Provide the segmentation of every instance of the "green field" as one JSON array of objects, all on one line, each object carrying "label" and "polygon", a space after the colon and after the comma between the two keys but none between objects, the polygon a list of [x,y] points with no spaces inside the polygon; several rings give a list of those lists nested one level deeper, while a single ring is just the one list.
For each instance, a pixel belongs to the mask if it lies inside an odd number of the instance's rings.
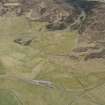
[{"label": "green field", "polygon": [[[105,61],[100,59],[92,60],[84,62],[85,61],[79,61],[71,60],[69,57],[64,55],[69,55],[73,47],[75,47],[75,43],[77,34],[74,32],[70,32],[65,30],[63,31],[47,31],[45,28],[46,23],[35,22],[31,22],[27,21],[24,17],[1,17],[0,20],[0,105],[104,105],[105,103],[104,99],[105,97]],[[31,44],[27,46],[21,45],[14,42],[15,39],[19,38],[23,38],[28,37],[33,39]],[[32,81],[37,80],[51,82],[49,83],[38,83]]]},{"label": "green field", "polygon": [[9,91],[5,89],[1,89],[0,92],[0,105],[22,105],[16,96],[12,91]]}]

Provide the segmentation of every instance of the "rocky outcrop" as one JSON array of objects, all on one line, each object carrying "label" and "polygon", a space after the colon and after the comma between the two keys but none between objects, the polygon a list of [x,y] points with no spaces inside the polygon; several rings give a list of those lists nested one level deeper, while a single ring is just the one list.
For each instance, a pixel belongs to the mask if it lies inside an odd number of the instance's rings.
[{"label": "rocky outcrop", "polygon": [[[79,13],[79,9],[78,11],[73,5],[69,5],[63,1],[59,0],[49,0],[51,1],[46,0],[42,1],[42,0],[39,1],[39,0],[38,1],[36,0],[37,4],[36,2],[35,5],[31,6],[31,8],[29,8],[28,14],[26,11],[26,16],[29,20],[36,21],[42,21],[50,23],[46,26],[49,30],[58,30],[63,29],[67,27],[69,23],[73,23],[74,21],[74,16],[75,18],[78,17]],[[27,5],[23,3],[24,6],[23,7]]]},{"label": "rocky outcrop", "polygon": [[14,42],[21,45],[26,46],[30,45],[32,41],[33,38],[29,37],[25,37],[27,36],[24,37],[15,39]]},{"label": "rocky outcrop", "polygon": [[[78,55],[82,55],[83,56],[85,60],[96,58],[104,58],[105,56],[105,3],[97,2],[93,2],[89,11],[87,11],[87,17],[86,19],[81,26],[79,30],[79,32],[77,44],[77,48],[76,48],[72,51],[74,52],[74,56],[78,54]],[[87,46],[90,45],[95,45],[92,47],[86,47],[87,44]],[[85,47],[80,47],[83,46],[84,46],[85,44]]]},{"label": "rocky outcrop", "polygon": [[[46,26],[49,30],[53,29],[51,30],[57,30],[64,29],[70,24],[72,24],[74,27],[73,23],[79,22],[77,23],[81,24],[80,23],[78,16],[79,14],[80,16],[81,12],[80,8],[75,7],[72,3],[66,3],[66,1],[64,0],[5,0],[7,1],[2,0],[0,3],[1,3],[0,13],[1,15],[5,15],[7,12],[10,16],[12,12],[12,15],[14,15],[18,16],[23,15],[28,19],[31,21],[41,21],[48,22],[48,25]],[[75,21],[76,18],[79,21]]]}]

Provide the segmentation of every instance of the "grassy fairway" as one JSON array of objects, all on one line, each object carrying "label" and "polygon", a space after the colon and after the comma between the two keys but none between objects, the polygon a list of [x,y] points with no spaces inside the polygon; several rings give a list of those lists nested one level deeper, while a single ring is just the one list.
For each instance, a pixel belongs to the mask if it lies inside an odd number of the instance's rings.
[{"label": "grassy fairway", "polygon": [[[96,105],[98,99],[98,104],[100,105],[104,105],[104,92],[105,86],[104,88],[105,76],[105,68],[103,59],[100,64],[99,62],[101,61],[88,61],[84,63],[85,62],[74,61],[70,60],[68,56],[64,56],[62,55],[67,55],[69,54],[71,50],[75,45],[76,34],[74,33],[69,32],[65,31],[57,31],[51,32],[53,31],[47,31],[44,27],[46,23],[34,22],[29,23],[24,17],[4,17],[0,18],[0,105]],[[15,43],[14,40],[18,38],[22,38],[24,37],[29,37],[33,39],[31,44],[29,46],[25,46]],[[53,85],[52,87],[48,86],[49,85],[43,84],[39,85],[32,82],[32,80],[43,80],[50,81]],[[95,98],[91,100],[88,96],[92,97],[93,95]],[[97,95],[100,94],[101,98]]]}]

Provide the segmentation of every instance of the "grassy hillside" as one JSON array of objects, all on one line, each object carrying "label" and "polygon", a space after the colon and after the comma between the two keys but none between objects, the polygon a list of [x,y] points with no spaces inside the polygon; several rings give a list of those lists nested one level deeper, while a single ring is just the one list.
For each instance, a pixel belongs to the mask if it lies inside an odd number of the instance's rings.
[{"label": "grassy hillside", "polygon": [[[105,80],[105,71],[104,60],[91,60],[86,62],[80,61],[75,61],[70,59],[69,56],[63,56],[70,54],[71,50],[75,45],[76,37],[76,33],[65,31],[47,31],[43,26],[47,23],[33,22],[29,22],[22,17],[14,17],[10,18],[0,18],[0,105],[94,105],[98,104],[102,105],[105,104],[104,100],[105,92],[104,90],[105,88],[104,84]],[[14,42],[15,39],[20,38],[25,38],[25,37],[33,39],[31,44],[27,46],[22,45]],[[40,80],[40,84],[36,82],[32,80]]]}]

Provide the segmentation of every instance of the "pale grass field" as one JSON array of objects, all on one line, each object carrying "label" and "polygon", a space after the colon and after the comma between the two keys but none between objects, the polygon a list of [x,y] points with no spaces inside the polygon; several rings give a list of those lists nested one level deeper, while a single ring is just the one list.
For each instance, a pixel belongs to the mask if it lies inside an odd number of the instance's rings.
[{"label": "pale grass field", "polygon": [[[47,31],[44,27],[46,23],[34,22],[29,23],[24,17],[13,17],[5,18],[7,17],[3,17],[1,18],[0,19],[0,105],[104,105],[105,103],[104,99],[105,97],[105,62],[103,59],[99,59],[91,60],[85,62],[83,61],[78,61],[72,60],[67,56],[63,56],[65,55],[69,55],[72,49],[75,45],[76,37],[76,33],[65,31]],[[23,37],[30,37],[33,39],[31,44],[28,46],[19,45],[13,41],[17,38],[20,38]],[[53,83],[53,87],[49,87],[48,85],[43,85],[45,84],[40,85],[34,84],[30,82],[32,80],[42,80],[49,81]]]}]

